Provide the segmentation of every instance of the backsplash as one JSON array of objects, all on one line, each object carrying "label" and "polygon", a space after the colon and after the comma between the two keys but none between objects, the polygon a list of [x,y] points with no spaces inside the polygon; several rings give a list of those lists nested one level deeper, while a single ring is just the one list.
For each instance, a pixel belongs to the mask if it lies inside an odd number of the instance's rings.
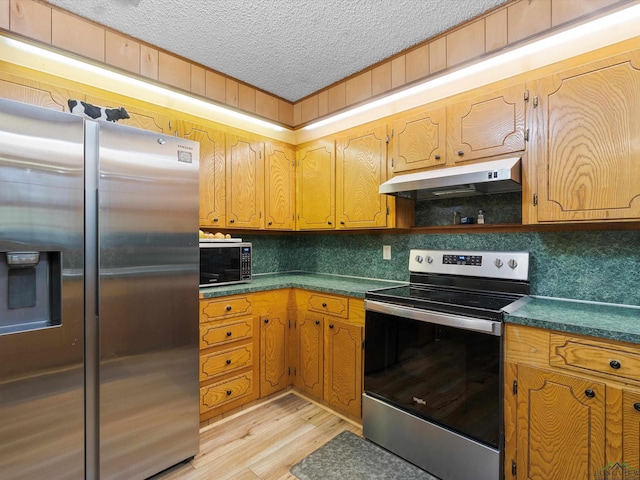
[{"label": "backsplash", "polygon": [[[573,231],[569,232],[538,232],[470,234],[342,234],[334,233],[320,234],[244,235],[243,239],[254,242],[254,274],[296,270],[352,276],[407,281],[409,276],[407,268],[409,249],[416,248],[480,250],[522,250],[531,252],[531,293],[537,295],[594,301],[640,305],[640,231]],[[382,245],[391,245],[392,260],[382,260]],[[490,217],[488,208],[486,215]]]},{"label": "backsplash", "polygon": [[469,197],[422,201],[416,203],[415,216],[415,226],[436,226],[451,225],[453,221],[453,213],[457,211],[461,217],[471,217],[477,219],[479,209],[483,209],[485,224],[503,224],[507,223],[522,224],[522,194],[518,192],[492,195],[484,195]]}]

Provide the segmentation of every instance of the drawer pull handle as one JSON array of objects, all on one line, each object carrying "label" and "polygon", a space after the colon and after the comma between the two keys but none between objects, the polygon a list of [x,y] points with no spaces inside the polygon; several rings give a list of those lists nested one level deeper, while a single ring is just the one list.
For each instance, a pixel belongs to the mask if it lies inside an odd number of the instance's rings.
[{"label": "drawer pull handle", "polygon": [[589,389],[585,390],[585,395],[590,398],[594,398],[595,397],[595,393],[592,389]]},{"label": "drawer pull handle", "polygon": [[228,337],[232,336],[232,332],[231,331],[227,331],[229,332],[226,332],[226,336]]},{"label": "drawer pull handle", "polygon": [[267,324],[269,323],[269,319],[264,319],[264,323]]},{"label": "drawer pull handle", "polygon": [[226,365],[230,365],[231,364],[231,360],[229,359],[226,360]]},{"label": "drawer pull handle", "polygon": [[329,326],[330,329],[333,329],[334,327],[333,323],[332,325],[331,323]]},{"label": "drawer pull handle", "polygon": [[233,393],[232,392],[231,390],[227,390],[226,393],[227,396],[229,396]]},{"label": "drawer pull handle", "polygon": [[320,324],[320,321],[319,320],[315,320],[315,324],[318,325]]},{"label": "drawer pull handle", "polygon": [[635,410],[640,411],[640,402],[634,404],[634,409],[637,409]]},{"label": "drawer pull handle", "polygon": [[326,308],[327,307],[327,303],[322,303],[322,307]]},{"label": "drawer pull handle", "polygon": [[232,306],[231,305],[227,305],[226,307],[226,311],[228,312],[232,310]]},{"label": "drawer pull handle", "polygon": [[615,369],[619,369],[621,366],[620,362],[616,360],[611,360],[609,364],[611,368]]}]

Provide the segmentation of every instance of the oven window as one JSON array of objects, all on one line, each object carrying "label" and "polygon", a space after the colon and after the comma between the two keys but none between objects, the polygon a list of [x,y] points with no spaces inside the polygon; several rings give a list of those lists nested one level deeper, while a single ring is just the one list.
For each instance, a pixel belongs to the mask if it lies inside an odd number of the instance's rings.
[{"label": "oven window", "polygon": [[240,256],[240,248],[234,247],[209,247],[205,248],[200,248],[200,285],[212,285],[229,282],[236,282],[241,280],[240,265],[241,265]]},{"label": "oven window", "polygon": [[367,311],[365,326],[365,368],[364,389],[370,395],[415,415],[497,448],[500,436],[500,337],[398,317],[380,313]]}]

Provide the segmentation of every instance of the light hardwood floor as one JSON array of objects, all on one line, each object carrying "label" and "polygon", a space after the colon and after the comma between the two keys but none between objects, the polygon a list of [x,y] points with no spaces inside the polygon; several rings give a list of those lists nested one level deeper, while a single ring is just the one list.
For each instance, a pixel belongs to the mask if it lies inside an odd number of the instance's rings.
[{"label": "light hardwood floor", "polygon": [[177,466],[154,477],[153,480],[228,480],[291,480],[297,478],[289,473],[289,468],[346,429],[362,436],[360,427],[293,393],[288,393],[242,414],[202,428],[200,434],[200,451],[191,462]]}]

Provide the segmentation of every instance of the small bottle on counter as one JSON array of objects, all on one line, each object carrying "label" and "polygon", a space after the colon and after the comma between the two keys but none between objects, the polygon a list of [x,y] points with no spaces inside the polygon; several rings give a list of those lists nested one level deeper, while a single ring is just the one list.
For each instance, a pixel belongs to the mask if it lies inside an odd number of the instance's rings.
[{"label": "small bottle on counter", "polygon": [[457,225],[460,224],[460,212],[456,211],[454,211],[453,214],[453,225]]},{"label": "small bottle on counter", "polygon": [[477,217],[477,224],[484,224],[484,217],[483,210],[479,210]]}]

